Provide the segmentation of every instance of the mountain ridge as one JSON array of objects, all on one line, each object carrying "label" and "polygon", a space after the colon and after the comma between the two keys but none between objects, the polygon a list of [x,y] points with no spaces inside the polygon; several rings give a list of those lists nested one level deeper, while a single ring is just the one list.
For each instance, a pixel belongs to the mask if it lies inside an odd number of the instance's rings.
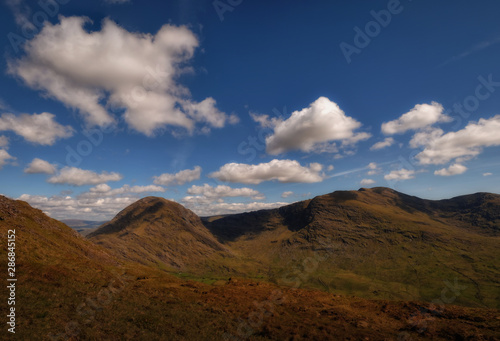
[{"label": "mountain ridge", "polygon": [[[154,197],[144,198],[119,213],[115,219],[92,234],[90,239],[107,248],[123,259],[166,266],[167,271],[184,270],[207,276],[239,276],[264,279],[282,285],[291,284],[284,276],[289,268],[303,268],[303,263],[309,259],[331,257],[316,266],[300,284],[303,287],[373,298],[432,301],[439,293],[443,279],[450,281],[457,279],[469,284],[469,290],[457,297],[456,302],[462,305],[499,307],[500,270],[493,260],[500,258],[496,246],[499,241],[500,216],[500,194],[480,193],[441,200],[429,200],[407,195],[384,187],[369,188],[362,188],[356,191],[337,191],[278,208],[235,214],[200,218],[177,203]],[[138,234],[137,225],[145,231],[149,228],[157,237],[154,241]],[[204,247],[192,247],[199,241]],[[170,213],[157,215],[164,209]],[[136,254],[138,248],[148,250]],[[185,238],[173,237],[182,234]]]},{"label": "mountain ridge", "polygon": [[[326,235],[329,226],[300,226],[320,223],[314,218],[294,224],[294,220],[307,205],[293,205],[280,212],[289,219],[284,226],[278,221],[265,221],[271,216],[264,216],[256,221],[265,225],[256,229],[260,233],[241,236],[222,245],[234,253],[230,256],[212,259],[207,264],[219,278],[188,275],[197,280],[186,280],[184,275],[150,264],[146,265],[114,253],[84,238],[62,223],[50,218],[25,202],[17,201],[0,196],[0,227],[3,235],[9,229],[16,228],[18,281],[17,286],[19,310],[16,332],[21,339],[112,339],[221,340],[246,338],[253,339],[358,339],[385,340],[389,339],[442,340],[454,339],[495,340],[499,337],[500,315],[498,309],[460,307],[452,304],[470,305],[453,296],[466,296],[475,288],[459,279],[439,274],[447,283],[432,283],[438,290],[433,300],[389,300],[379,297],[374,301],[354,296],[343,286],[333,287],[333,283],[322,271],[326,269],[336,277],[345,279],[345,269],[335,265],[349,266],[342,258],[345,254],[349,260],[354,255],[349,235],[339,235],[348,242],[342,246],[334,233],[340,233],[342,226],[330,225],[333,235]],[[160,207],[152,213],[145,207],[147,222],[157,224],[174,211]],[[267,258],[266,251],[254,246],[267,240],[274,252],[288,256],[287,262]],[[187,232],[182,226],[167,226],[163,223],[152,227]],[[326,204],[320,197],[306,215]],[[138,225],[117,231],[131,236]],[[296,239],[312,245],[278,242]],[[168,201],[167,206],[175,207],[186,214],[193,214]],[[353,204],[352,200],[343,200],[342,205],[346,208]],[[269,277],[255,277],[263,268]],[[315,283],[328,286],[320,291],[314,288]],[[235,277],[235,268],[248,278]],[[249,261],[245,259],[247,251],[256,258]],[[136,247],[138,241],[150,241],[135,239],[128,245]],[[7,259],[6,250],[1,248],[0,257]],[[280,285],[281,280],[292,280],[293,284]],[[382,285],[390,289],[394,286],[386,281]],[[485,297],[489,294],[480,282]],[[331,243],[326,245],[321,242],[330,238]],[[1,293],[7,297],[6,286]],[[155,199],[141,203],[159,202]],[[268,237],[276,238],[274,244]],[[363,284],[357,277],[357,285]],[[351,265],[357,265],[354,258]],[[114,236],[110,233],[101,236]]]}]

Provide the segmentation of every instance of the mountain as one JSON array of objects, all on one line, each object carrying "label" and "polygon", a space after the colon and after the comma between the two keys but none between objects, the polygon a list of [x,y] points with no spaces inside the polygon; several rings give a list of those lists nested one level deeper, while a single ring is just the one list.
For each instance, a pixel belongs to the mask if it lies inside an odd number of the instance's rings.
[{"label": "mountain", "polygon": [[[500,314],[496,309],[472,308],[449,305],[450,293],[440,297],[433,303],[406,301],[371,300],[321,291],[280,286],[261,279],[226,277],[223,281],[191,274],[195,281],[175,277],[156,265],[142,265],[127,254],[134,254],[133,249],[149,253],[158,244],[138,245],[131,241],[150,243],[151,238],[126,239],[131,234],[141,237],[150,233],[159,238],[169,247],[176,241],[186,247],[201,248],[200,244],[208,246],[212,256],[219,253],[228,257],[213,257],[212,262],[255,265],[257,261],[248,262],[241,251],[229,249],[228,244],[272,233],[279,215],[286,216],[281,224],[290,230],[289,238],[304,229],[300,220],[290,221],[291,217],[300,217],[312,202],[295,204],[277,211],[253,212],[258,226],[248,235],[241,231],[230,242],[218,243],[193,213],[174,203],[159,198],[145,198],[122,212],[92,238],[114,237],[119,251],[112,252],[86,239],[64,224],[48,217],[42,212],[23,202],[0,196],[0,233],[5,238],[14,228],[16,237],[16,337],[25,340],[239,340],[311,340],[367,340],[428,340],[499,340]],[[291,267],[284,270],[306,283],[314,271]],[[128,240],[129,251],[121,247],[119,237]],[[4,246],[0,251],[0,258],[7,260],[7,251]],[[172,248],[170,257],[183,255],[178,249]],[[316,255],[315,262],[327,262],[328,258]],[[0,271],[7,275],[6,261],[2,261]],[[9,297],[6,284],[1,291],[2,297]],[[259,250],[254,250],[254,258],[259,258]],[[259,227],[261,223],[271,220],[269,224]]]},{"label": "mountain", "polygon": [[[222,242],[243,257],[254,258],[267,272],[266,278],[280,284],[297,285],[371,298],[377,298],[432,301],[439,297],[449,282],[467,288],[454,295],[453,303],[474,306],[500,307],[500,268],[497,261],[500,257],[500,195],[481,193],[446,200],[432,201],[406,195],[387,188],[374,188],[355,191],[339,191],[276,209],[218,217],[204,218],[205,225]],[[289,268],[305,276],[289,275]]]},{"label": "mountain", "polygon": [[261,279],[281,285],[323,290],[328,292],[379,299],[432,301],[438,299],[443,291],[454,290],[450,303],[476,307],[500,307],[499,229],[500,225],[500,195],[481,193],[444,200],[433,201],[406,195],[387,188],[373,188],[356,191],[339,191],[275,209],[222,216],[200,218],[179,204],[159,198],[149,197],[136,202],[121,212],[111,221],[89,235],[90,240],[108,249],[121,259],[154,266],[172,272],[182,272],[215,278],[234,276]]},{"label": "mountain", "polygon": [[223,258],[232,257],[231,251],[219,242],[207,229],[197,215],[179,204],[162,198],[146,197],[129,206],[122,211],[113,219],[87,236],[92,241],[108,249],[119,257],[124,259],[175,271],[210,267],[210,262]]},{"label": "mountain", "polygon": [[[64,224],[48,217],[41,211],[32,207],[26,202],[12,200],[0,195],[0,230],[5,244],[0,250],[0,271],[7,278],[7,235],[14,236],[15,243],[9,251],[15,253],[15,281],[16,304],[11,306],[18,311],[17,330],[32,329],[41,332],[49,330],[48,321],[64,321],[81,301],[84,293],[90,294],[118,277],[120,270],[120,261],[101,248],[92,243]],[[6,281],[1,290],[2,297],[8,297]],[[8,309],[6,303],[2,309]]]}]

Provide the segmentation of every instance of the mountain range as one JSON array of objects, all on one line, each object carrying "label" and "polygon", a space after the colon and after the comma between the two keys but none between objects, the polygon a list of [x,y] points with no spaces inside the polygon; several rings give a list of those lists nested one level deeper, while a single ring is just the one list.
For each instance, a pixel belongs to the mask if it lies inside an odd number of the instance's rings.
[{"label": "mountain range", "polygon": [[[5,238],[7,229],[16,229],[19,319],[18,330],[28,339],[235,339],[355,339],[383,340],[392,339],[451,339],[498,340],[500,336],[500,273],[498,264],[500,231],[500,194],[482,193],[435,201],[409,196],[387,188],[373,188],[354,191],[339,191],[275,209],[201,218],[179,204],[162,198],[146,197],[126,208],[85,238],[64,224],[49,217],[25,203],[0,196],[0,227]],[[1,258],[7,257],[3,248]]]}]

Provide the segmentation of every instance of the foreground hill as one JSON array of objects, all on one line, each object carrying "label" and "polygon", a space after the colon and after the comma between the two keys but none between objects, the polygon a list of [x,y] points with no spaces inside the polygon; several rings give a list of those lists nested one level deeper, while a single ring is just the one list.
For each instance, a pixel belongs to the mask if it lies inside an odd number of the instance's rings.
[{"label": "foreground hill", "polygon": [[179,270],[192,270],[199,267],[210,266],[209,261],[232,256],[228,248],[218,242],[202,223],[200,218],[194,213],[180,205],[162,198],[148,197],[140,200],[123,210],[111,221],[103,225],[99,229],[88,235],[90,240],[108,249],[119,257],[146,265],[150,265],[164,269]]},{"label": "foreground hill", "polygon": [[[64,224],[48,217],[41,211],[22,201],[15,201],[0,195],[0,233],[5,244],[0,249],[0,271],[7,279],[7,235],[15,235],[15,251],[16,295],[17,299],[15,307],[19,315],[17,319],[17,330],[32,329],[42,333],[52,330],[57,323],[65,320],[87,294],[97,293],[100,288],[115,280],[120,274],[120,262],[105,250],[92,243]],[[6,300],[1,312],[7,312],[7,296],[6,286],[2,285],[1,295]],[[8,333],[4,329],[2,333]]]}]

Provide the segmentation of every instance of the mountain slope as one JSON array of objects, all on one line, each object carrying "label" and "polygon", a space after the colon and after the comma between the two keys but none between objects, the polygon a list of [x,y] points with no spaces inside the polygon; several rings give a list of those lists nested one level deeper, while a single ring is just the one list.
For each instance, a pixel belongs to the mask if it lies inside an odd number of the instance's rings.
[{"label": "mountain slope", "polygon": [[[102,287],[115,280],[120,274],[119,261],[103,249],[92,243],[64,224],[48,217],[42,211],[33,208],[25,202],[12,200],[0,195],[0,233],[5,244],[0,250],[0,272],[7,277],[7,235],[15,235],[16,304],[18,331],[36,330],[35,335],[44,335],[58,326],[62,329],[69,316],[87,295],[95,294]],[[2,297],[8,297],[7,284],[0,289]],[[6,303],[2,309],[8,309]]]},{"label": "mountain slope", "polygon": [[356,191],[339,191],[277,209],[204,219],[205,224],[220,240],[245,257],[253,257],[267,270],[267,278],[281,284],[320,288],[324,290],[375,298],[434,300],[452,283],[458,288],[452,302],[466,305],[499,307],[500,297],[500,269],[496,260],[500,259],[499,242],[499,229],[500,195],[482,193],[439,201],[431,201],[410,196],[385,188],[375,188]]},{"label": "mountain slope", "polygon": [[231,257],[231,252],[225,246],[218,242],[202,223],[199,217],[189,210],[178,204],[162,198],[148,197],[142,199],[126,208],[113,219],[88,236],[90,240],[110,250],[121,258],[147,265],[157,266],[161,268],[181,270],[194,269],[202,264],[207,264],[209,260]]},{"label": "mountain slope", "polygon": [[[248,279],[232,279],[209,284],[178,279],[155,267],[142,266],[136,263],[119,261],[104,249],[83,238],[64,224],[48,217],[40,211],[21,201],[16,201],[0,196],[0,231],[4,241],[9,229],[16,229],[17,309],[16,337],[25,340],[121,340],[125,339],[144,340],[259,340],[360,339],[381,340],[393,339],[436,340],[458,339],[477,340],[497,340],[500,317],[498,310],[444,306],[442,300],[433,304],[418,302],[397,302],[356,298],[312,290],[297,290]],[[188,240],[196,239],[195,246],[202,241],[206,230],[200,229],[197,218],[179,206],[159,199],[149,198],[138,205],[143,209],[124,210],[117,225],[107,228],[101,235],[132,234],[147,234],[164,225],[155,220],[169,218],[170,225],[178,224],[172,236],[190,230]],[[281,211],[293,216],[309,205],[296,205]],[[286,270],[305,280],[313,272],[301,272],[292,267]],[[118,223],[135,218],[141,219],[133,226]],[[207,243],[214,248],[219,245],[208,235]],[[291,221],[292,234],[302,231]],[[0,248],[0,258],[7,259],[5,248]],[[217,261],[235,258],[242,263],[241,254]],[[5,285],[1,294],[8,297]],[[4,274],[6,262],[0,262]],[[327,259],[314,258],[319,262]]]}]

